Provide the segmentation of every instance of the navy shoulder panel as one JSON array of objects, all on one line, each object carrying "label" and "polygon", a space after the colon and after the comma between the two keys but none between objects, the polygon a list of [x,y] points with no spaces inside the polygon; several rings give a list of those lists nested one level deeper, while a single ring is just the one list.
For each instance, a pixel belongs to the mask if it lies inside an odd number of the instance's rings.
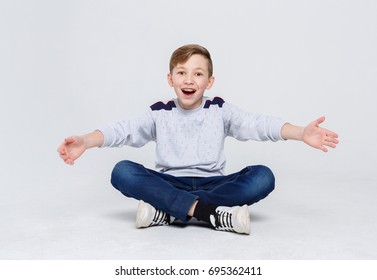
[{"label": "navy shoulder panel", "polygon": [[169,111],[176,107],[175,103],[172,100],[166,103],[166,104],[160,101],[150,106],[151,110],[154,111],[163,110],[167,110]]},{"label": "navy shoulder panel", "polygon": [[216,97],[212,100],[207,100],[205,103],[204,108],[206,109],[210,107],[212,105],[217,105],[221,108],[223,105],[225,101],[221,98],[220,97]]}]

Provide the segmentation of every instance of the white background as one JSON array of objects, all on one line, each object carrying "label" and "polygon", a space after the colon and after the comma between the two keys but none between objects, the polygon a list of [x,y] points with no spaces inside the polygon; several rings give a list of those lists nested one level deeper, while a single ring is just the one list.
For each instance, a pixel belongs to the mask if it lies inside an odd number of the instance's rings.
[{"label": "white background", "polygon": [[[25,214],[37,215],[44,211],[57,219],[66,209],[87,201],[106,204],[126,202],[109,188],[109,179],[112,166],[121,159],[131,159],[150,167],[154,166],[154,143],[139,149],[127,148],[89,151],[72,167],[64,165],[55,150],[67,135],[88,133],[106,122],[136,115],[158,100],[167,100],[174,97],[174,92],[167,84],[168,61],[172,52],[182,44],[197,43],[209,48],[214,62],[215,85],[206,95],[217,95],[247,111],[279,116],[294,124],[304,125],[324,114],[327,118],[323,126],[338,133],[340,142],[337,148],[327,153],[312,149],[303,144],[292,141],[273,143],[240,142],[230,139],[226,142],[227,168],[228,174],[250,164],[264,164],[271,167],[282,186],[297,185],[310,194],[317,186],[332,182],[338,186],[332,197],[342,191],[352,197],[354,193],[360,197],[355,208],[366,202],[371,213],[377,210],[371,200],[376,182],[375,176],[377,148],[376,110],[377,76],[377,5],[375,1],[197,1],[151,1],[70,1],[8,1],[0,2],[0,120],[1,124],[0,161],[0,215],[3,215],[1,244],[14,244],[27,238],[24,229],[35,224],[25,224]],[[16,252],[9,247],[2,258],[28,258],[49,256],[43,250],[35,255]],[[281,197],[291,197],[298,193],[288,188],[278,190]],[[316,197],[321,201],[327,194]]]}]

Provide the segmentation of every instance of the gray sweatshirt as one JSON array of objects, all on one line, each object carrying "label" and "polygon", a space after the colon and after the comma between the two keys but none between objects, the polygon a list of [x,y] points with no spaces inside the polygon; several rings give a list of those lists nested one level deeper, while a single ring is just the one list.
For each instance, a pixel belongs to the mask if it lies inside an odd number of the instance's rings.
[{"label": "gray sweatshirt", "polygon": [[280,118],[244,112],[219,97],[212,98],[204,97],[201,106],[193,110],[186,110],[180,107],[178,101],[174,99],[166,103],[160,102],[155,103],[143,114],[136,118],[110,123],[98,129],[104,134],[104,143],[102,147],[120,147],[124,145],[140,147],[151,141],[156,142],[156,169],[161,172],[176,176],[190,176],[205,177],[223,175],[226,161],[224,153],[224,141],[226,136],[230,136],[242,141],[250,140],[265,141],[269,140],[273,141],[282,140],[281,129],[285,122]]}]

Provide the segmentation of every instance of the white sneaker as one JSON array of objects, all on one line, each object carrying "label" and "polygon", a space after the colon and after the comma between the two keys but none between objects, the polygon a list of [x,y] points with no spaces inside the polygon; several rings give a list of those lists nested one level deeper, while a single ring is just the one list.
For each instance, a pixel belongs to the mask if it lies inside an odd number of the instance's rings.
[{"label": "white sneaker", "polygon": [[230,207],[220,206],[216,208],[216,216],[212,215],[210,216],[210,220],[212,224],[215,228],[217,230],[233,232],[246,234],[250,234],[250,221],[248,208],[247,204],[242,206],[238,206]]},{"label": "white sneaker", "polygon": [[174,220],[175,218],[170,216],[170,215],[160,210],[158,210],[151,205],[141,200],[140,199],[137,211],[136,220],[136,227],[139,228],[143,228],[152,226],[163,225],[167,225],[171,224]]}]

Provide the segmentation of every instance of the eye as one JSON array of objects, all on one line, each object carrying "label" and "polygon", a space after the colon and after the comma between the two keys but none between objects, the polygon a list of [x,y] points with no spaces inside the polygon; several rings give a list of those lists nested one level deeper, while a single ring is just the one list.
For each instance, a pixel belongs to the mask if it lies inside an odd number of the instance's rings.
[{"label": "eye", "polygon": [[195,75],[199,77],[204,75],[202,74],[204,73],[199,72],[198,71]]},{"label": "eye", "polygon": [[184,71],[178,71],[177,74],[181,76],[184,75]]}]

